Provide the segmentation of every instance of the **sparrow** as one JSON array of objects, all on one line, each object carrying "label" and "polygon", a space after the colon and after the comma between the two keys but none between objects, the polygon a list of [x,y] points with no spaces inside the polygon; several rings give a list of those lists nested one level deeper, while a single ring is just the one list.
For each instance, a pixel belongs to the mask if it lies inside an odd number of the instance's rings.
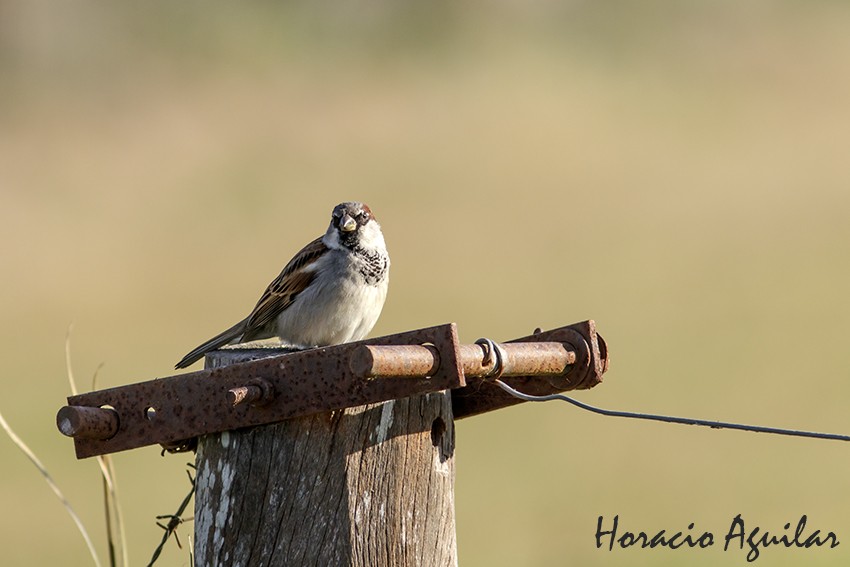
[{"label": "sparrow", "polygon": [[380,226],[368,206],[359,202],[344,202],[334,208],[326,233],[308,244],[287,263],[278,277],[271,282],[248,317],[192,350],[174,368],[188,367],[207,353],[229,344],[236,344],[277,337],[282,343],[298,347],[326,346],[361,340],[371,331],[382,310],[388,287],[390,260]]}]

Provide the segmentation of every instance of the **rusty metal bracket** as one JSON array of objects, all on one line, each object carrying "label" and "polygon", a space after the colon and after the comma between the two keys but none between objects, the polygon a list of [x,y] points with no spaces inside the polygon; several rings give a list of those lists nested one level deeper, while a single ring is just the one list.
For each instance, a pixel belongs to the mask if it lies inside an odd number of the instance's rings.
[{"label": "rusty metal bracket", "polygon": [[[57,416],[57,425],[63,434],[73,437],[78,459],[159,443],[169,448],[191,447],[191,440],[200,435],[277,422],[285,419],[450,389],[456,419],[469,416],[522,402],[491,382],[496,376],[524,392],[537,395],[589,388],[599,383],[608,365],[607,349],[592,320],[498,344],[485,338],[473,345],[460,345],[454,323],[346,344],[281,354],[279,349],[238,349],[213,352],[207,360],[214,368],[70,397]],[[215,368],[223,360],[229,365]]]},{"label": "rusty metal bracket", "polygon": [[[457,356],[458,348],[457,330],[453,323],[364,341],[303,351],[92,392],[68,397],[68,407],[62,408],[57,416],[57,424],[62,432],[74,436],[77,457],[82,458],[156,444],[168,444],[210,433],[280,421],[289,418],[463,386],[465,382]],[[431,344],[440,352],[441,362],[439,369],[432,376],[409,380],[377,379],[365,381],[355,377],[348,363],[352,352],[364,344],[401,345]],[[261,405],[242,403],[234,406],[235,396],[231,390],[254,385],[250,382],[258,378],[272,385],[274,398]],[[109,438],[87,432],[78,423],[89,423],[98,431],[111,431],[109,423],[99,423],[88,408],[104,408],[103,420],[118,417],[118,429]],[[77,420],[77,413],[88,416],[88,421]]]},{"label": "rusty metal bracket", "polygon": [[[556,376],[549,376],[544,378],[532,376],[503,376],[502,380],[517,390],[533,395],[546,395],[571,390],[591,388],[602,382],[602,375],[608,368],[608,355],[606,343],[596,331],[596,326],[594,320],[589,320],[544,332],[536,332],[531,335],[510,341],[505,344],[536,342],[559,342],[575,353],[575,362],[566,373]],[[453,390],[452,399],[454,417],[458,419],[471,416],[521,403],[522,401],[512,396],[485,378],[474,379],[470,377],[466,386]]]}]

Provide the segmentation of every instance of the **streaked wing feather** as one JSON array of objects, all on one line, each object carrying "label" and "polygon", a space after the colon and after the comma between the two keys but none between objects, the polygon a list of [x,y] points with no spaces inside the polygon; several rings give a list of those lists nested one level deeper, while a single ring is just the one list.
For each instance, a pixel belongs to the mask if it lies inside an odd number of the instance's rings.
[{"label": "streaked wing feather", "polygon": [[307,288],[316,275],[314,271],[306,271],[304,268],[316,260],[328,250],[322,241],[320,237],[305,246],[284,268],[278,277],[267,288],[248,318],[244,335],[249,338],[270,323],[284,310],[290,306],[300,292]]}]

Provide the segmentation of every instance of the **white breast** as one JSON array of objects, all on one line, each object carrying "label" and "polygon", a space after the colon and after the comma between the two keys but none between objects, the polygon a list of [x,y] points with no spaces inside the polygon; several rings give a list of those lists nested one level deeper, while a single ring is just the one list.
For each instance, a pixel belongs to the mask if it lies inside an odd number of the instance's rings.
[{"label": "white breast", "polygon": [[386,298],[388,283],[388,276],[376,285],[367,285],[349,260],[347,252],[334,250],[328,257],[328,261],[317,266],[316,280],[298,296],[293,304],[282,312],[277,319],[277,335],[287,344],[309,347],[331,345],[360,340],[366,337],[377,321]]}]

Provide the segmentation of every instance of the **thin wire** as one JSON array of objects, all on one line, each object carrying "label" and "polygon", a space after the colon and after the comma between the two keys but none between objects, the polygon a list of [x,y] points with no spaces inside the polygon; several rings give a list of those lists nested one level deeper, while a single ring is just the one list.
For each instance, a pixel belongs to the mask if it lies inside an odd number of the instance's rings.
[{"label": "thin wire", "polygon": [[850,436],[846,435],[814,432],[768,427],[748,425],[726,422],[658,415],[605,409],[592,406],[561,394],[556,394],[540,396],[528,395],[513,388],[497,378],[494,382],[505,391],[513,396],[525,401],[538,402],[557,400],[565,401],[585,410],[606,416],[630,418],[682,424],[704,426],[716,429],[728,429],[802,437],[846,441],[850,441]]},{"label": "thin wire", "polygon": [[480,338],[474,343],[482,346],[484,353],[484,357],[482,361],[482,366],[487,368],[492,362],[493,368],[483,377],[488,378],[497,379],[501,377],[504,371],[504,363],[506,356],[503,350],[499,344],[488,338]]}]

